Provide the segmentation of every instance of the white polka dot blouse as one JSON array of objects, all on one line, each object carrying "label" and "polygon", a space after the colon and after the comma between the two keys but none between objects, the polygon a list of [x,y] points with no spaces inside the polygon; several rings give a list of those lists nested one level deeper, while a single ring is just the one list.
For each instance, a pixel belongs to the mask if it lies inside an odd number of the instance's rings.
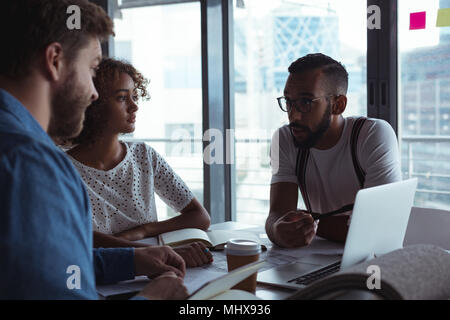
[{"label": "white polka dot blouse", "polygon": [[100,170],[84,165],[69,155],[70,158],[79,172],[87,188],[92,208],[93,227],[94,231],[110,234],[118,233],[146,223],[157,221],[157,216],[155,200],[155,193],[168,205],[177,212],[186,207],[192,200],[194,196],[182,179],[177,175],[161,155],[145,143],[123,142],[126,147],[126,157],[115,167],[109,171]]}]

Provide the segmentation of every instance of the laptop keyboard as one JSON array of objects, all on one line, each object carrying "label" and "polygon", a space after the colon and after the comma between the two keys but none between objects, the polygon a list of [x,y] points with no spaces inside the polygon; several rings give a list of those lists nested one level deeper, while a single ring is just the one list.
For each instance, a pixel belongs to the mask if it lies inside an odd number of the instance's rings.
[{"label": "laptop keyboard", "polygon": [[308,285],[313,282],[336,272],[339,271],[341,262],[339,260],[338,262],[328,265],[320,269],[310,273],[301,276],[288,281],[289,283],[293,282],[297,284],[306,285]]}]

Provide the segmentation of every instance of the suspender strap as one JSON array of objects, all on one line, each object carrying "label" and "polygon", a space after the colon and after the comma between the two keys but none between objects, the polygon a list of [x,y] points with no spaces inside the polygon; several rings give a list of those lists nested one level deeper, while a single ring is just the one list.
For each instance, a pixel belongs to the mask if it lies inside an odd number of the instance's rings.
[{"label": "suspender strap", "polygon": [[360,165],[357,155],[357,145],[358,139],[361,129],[365,122],[367,118],[363,117],[359,117],[355,122],[353,126],[350,139],[350,143],[352,156],[353,165],[360,184],[360,187],[363,188],[365,180],[365,176],[366,174],[365,172]]},{"label": "suspender strap", "polygon": [[297,154],[296,169],[296,174],[301,193],[307,209],[309,211],[311,211],[311,207],[308,194],[306,188],[306,172],[307,162],[309,157],[310,151],[311,150],[307,149],[297,148],[299,149]]}]

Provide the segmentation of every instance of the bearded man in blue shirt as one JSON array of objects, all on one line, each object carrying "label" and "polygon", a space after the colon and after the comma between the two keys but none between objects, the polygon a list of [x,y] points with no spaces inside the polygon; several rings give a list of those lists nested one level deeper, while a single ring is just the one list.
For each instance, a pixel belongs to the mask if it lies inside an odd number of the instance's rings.
[{"label": "bearded man in blue shirt", "polygon": [[[95,283],[108,283],[135,278],[136,274],[156,278],[137,296],[149,299],[182,299],[188,295],[182,281],[186,267],[183,259],[168,247],[125,248],[93,250],[90,204],[83,183],[71,162],[49,137],[69,138],[77,135],[81,130],[85,110],[98,96],[92,80],[102,56],[100,42],[113,33],[113,22],[101,8],[85,0],[2,0],[0,16],[0,34],[3,44],[0,54],[0,293],[0,299],[97,299]],[[74,5],[79,7],[81,16],[81,28],[72,30],[68,26],[67,20],[70,16],[68,8]]]}]

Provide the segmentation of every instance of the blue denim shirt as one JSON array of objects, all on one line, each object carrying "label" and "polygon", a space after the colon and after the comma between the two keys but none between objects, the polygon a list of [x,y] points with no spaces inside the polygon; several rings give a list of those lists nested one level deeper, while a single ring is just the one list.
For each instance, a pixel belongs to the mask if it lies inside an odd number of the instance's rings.
[{"label": "blue denim shirt", "polygon": [[0,299],[97,299],[96,283],[108,283],[134,278],[134,248],[100,249],[93,249],[91,211],[88,196],[80,176],[66,155],[56,146],[39,124],[22,104],[5,90],[0,89]]}]

